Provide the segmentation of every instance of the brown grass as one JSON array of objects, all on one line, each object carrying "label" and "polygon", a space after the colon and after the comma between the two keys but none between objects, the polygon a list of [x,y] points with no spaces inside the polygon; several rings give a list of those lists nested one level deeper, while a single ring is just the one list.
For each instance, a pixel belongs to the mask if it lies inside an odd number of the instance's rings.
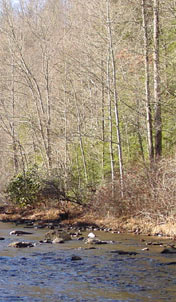
[{"label": "brown grass", "polygon": [[32,213],[26,217],[28,217],[28,219],[33,220],[54,220],[58,219],[60,214],[60,210],[55,208],[50,208],[52,209],[45,209],[41,210],[37,209],[32,212],[34,213]]},{"label": "brown grass", "polygon": [[[173,221],[173,217],[167,218],[167,221],[164,223],[158,223],[157,220],[149,220],[144,217],[120,217],[110,216],[109,213],[104,217],[97,216],[95,212],[84,212],[81,208],[79,212],[77,208],[77,212],[71,213],[70,218],[62,222],[66,224],[73,224],[73,225],[81,223],[86,224],[95,225],[95,224],[101,227],[110,229],[122,232],[151,235],[155,235],[160,234],[165,236],[174,237],[175,239],[176,233],[176,222]],[[0,220],[4,221],[8,220],[28,219],[33,221],[40,220],[44,221],[51,220],[57,220],[60,214],[60,210],[56,210],[56,208],[52,208],[46,209],[41,210],[37,209],[34,209],[28,213],[27,210],[23,216],[21,212],[19,213],[0,213]]]}]

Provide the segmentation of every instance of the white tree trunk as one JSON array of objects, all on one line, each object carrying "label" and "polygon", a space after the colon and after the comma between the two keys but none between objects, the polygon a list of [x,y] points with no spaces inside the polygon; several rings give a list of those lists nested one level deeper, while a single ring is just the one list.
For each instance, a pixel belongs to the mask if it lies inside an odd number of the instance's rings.
[{"label": "white tree trunk", "polygon": [[117,144],[117,150],[119,162],[120,181],[121,183],[121,194],[123,197],[124,183],[124,178],[123,173],[124,175],[123,166],[123,161],[122,150],[121,137],[120,126],[119,113],[118,104],[119,100],[118,99],[117,86],[116,71],[117,73],[116,66],[116,65],[114,53],[114,49],[112,33],[112,21],[110,17],[110,0],[107,0],[107,26],[109,42],[109,50],[111,54],[112,71],[113,85],[113,92],[114,104],[115,116],[116,124]]},{"label": "white tree trunk", "polygon": [[154,46],[154,50],[153,54],[154,62],[153,69],[154,67],[154,92],[155,112],[155,156],[157,160],[162,154],[162,127],[161,108],[160,87],[160,77],[159,64],[160,66],[159,59],[159,4],[160,0],[153,0],[153,27],[154,35],[153,33]]},{"label": "white tree trunk", "polygon": [[145,73],[145,93],[146,109],[146,113],[147,131],[148,151],[150,162],[152,162],[154,158],[153,136],[152,121],[151,103],[150,88],[150,84],[149,65],[149,48],[148,29],[147,10],[147,0],[141,0],[142,13],[143,25],[143,31],[144,49],[144,53]]}]

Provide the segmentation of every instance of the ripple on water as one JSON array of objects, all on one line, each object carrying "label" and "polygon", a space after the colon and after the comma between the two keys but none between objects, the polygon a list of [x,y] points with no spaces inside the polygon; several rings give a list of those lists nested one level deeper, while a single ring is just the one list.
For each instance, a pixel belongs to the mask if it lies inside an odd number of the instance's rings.
[{"label": "ripple on water", "polygon": [[[139,240],[128,236],[127,240],[121,242],[121,248],[137,251],[138,255],[120,255],[116,253],[111,253],[112,245],[108,245],[99,247],[95,250],[85,250],[82,242],[82,249],[78,249],[78,242],[67,243],[61,247],[58,245],[50,245],[44,244],[31,249],[19,250],[15,249],[5,250],[0,254],[0,302],[10,301],[11,302],[21,301],[28,302],[58,302],[62,301],[67,302],[121,302],[133,301],[134,302],[160,302],[164,301],[175,302],[176,286],[175,274],[176,272],[176,265],[172,264],[169,265],[166,263],[175,259],[155,253],[152,254],[139,251]],[[73,254],[78,256],[82,259],[79,261],[72,261]],[[110,240],[113,238],[108,238],[108,233],[106,239]],[[4,241],[1,247],[5,246]]]}]

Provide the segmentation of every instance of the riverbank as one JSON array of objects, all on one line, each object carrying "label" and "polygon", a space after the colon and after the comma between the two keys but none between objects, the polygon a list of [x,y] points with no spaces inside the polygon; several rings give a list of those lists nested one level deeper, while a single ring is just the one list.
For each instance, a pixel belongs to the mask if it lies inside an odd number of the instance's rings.
[{"label": "riverbank", "polygon": [[109,214],[103,217],[97,216],[96,212],[89,210],[77,205],[67,204],[67,206],[61,207],[51,207],[21,208],[10,205],[0,206],[0,221],[5,222],[20,222],[27,221],[44,223],[49,222],[56,222],[60,223],[67,225],[77,226],[82,225],[88,225],[106,229],[121,233],[133,233],[137,235],[142,234],[150,236],[161,236],[170,237],[175,239],[176,235],[176,223],[173,217],[168,218],[163,222],[156,220],[147,219],[144,217],[135,216],[133,217],[116,217],[112,215],[110,216]]}]

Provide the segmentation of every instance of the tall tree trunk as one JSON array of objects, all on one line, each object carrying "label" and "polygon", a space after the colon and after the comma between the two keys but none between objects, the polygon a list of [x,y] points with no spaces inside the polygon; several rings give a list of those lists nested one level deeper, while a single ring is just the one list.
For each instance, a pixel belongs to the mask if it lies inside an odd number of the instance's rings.
[{"label": "tall tree trunk", "polygon": [[46,112],[47,118],[46,127],[47,145],[47,154],[49,169],[50,171],[52,168],[52,154],[51,137],[51,120],[52,122],[51,115],[51,100],[50,95],[49,78],[49,63],[47,58],[46,67],[46,73],[45,77],[46,81],[46,91],[47,109],[47,114]]},{"label": "tall tree trunk", "polygon": [[[74,90],[74,98],[75,104],[77,115],[77,128],[79,137],[79,141],[81,153],[83,165],[84,171],[84,175],[86,185],[88,183],[88,179],[87,166],[86,160],[84,147],[82,135],[81,126],[80,113],[78,103],[77,97],[75,89]],[[73,85],[72,86],[73,88]]]},{"label": "tall tree trunk", "polygon": [[17,146],[16,132],[15,127],[15,117],[16,119],[15,110],[15,88],[14,71],[14,62],[13,53],[12,55],[12,82],[11,89],[12,107],[12,123],[10,125],[12,134],[13,146],[13,153],[14,169],[16,174],[17,174],[19,167],[18,161]]},{"label": "tall tree trunk", "polygon": [[67,65],[65,61],[64,66],[64,81],[63,85],[64,101],[64,150],[64,183],[65,191],[67,191],[67,187],[68,169],[68,161],[69,157],[68,148],[68,104],[69,100],[67,94],[67,86],[66,86],[68,81],[67,76],[68,76]]},{"label": "tall tree trunk", "polygon": [[158,159],[162,154],[162,125],[161,108],[160,87],[160,82],[159,61],[159,0],[153,0],[153,29],[154,35],[153,33],[154,47],[154,51],[153,55],[154,61],[154,92],[155,112],[155,158]]},{"label": "tall tree trunk", "polygon": [[[141,129],[140,116],[138,112],[137,115],[137,119],[136,123],[137,131],[137,135],[140,148],[141,154],[143,161],[144,162],[145,162],[145,158],[143,145],[143,141],[141,133]],[[137,99],[137,108],[139,108],[139,99]]]},{"label": "tall tree trunk", "polygon": [[149,65],[149,46],[148,31],[148,27],[147,8],[147,1],[149,0],[141,0],[142,13],[143,25],[143,31],[144,49],[144,53],[145,73],[145,93],[146,109],[146,113],[147,131],[148,151],[150,161],[152,164],[152,162],[154,158],[153,136],[152,121],[151,103],[150,88],[150,84]]},{"label": "tall tree trunk", "polygon": [[104,180],[104,176],[105,160],[105,93],[104,76],[104,71],[103,60],[101,60],[101,120],[102,118],[101,124],[102,140],[102,180]]},{"label": "tall tree trunk", "polygon": [[111,87],[110,70],[110,55],[109,48],[108,46],[107,63],[107,87],[108,91],[107,92],[108,98],[109,116],[109,150],[110,156],[111,172],[112,190],[114,196],[114,194],[114,159],[113,142],[113,130],[112,113],[112,108],[111,91]]},{"label": "tall tree trunk", "polygon": [[112,33],[112,24],[111,26],[112,21],[110,17],[110,0],[107,0],[107,26],[109,42],[109,50],[111,54],[112,71],[113,87],[114,106],[115,114],[116,126],[117,142],[117,146],[118,150],[117,150],[119,162],[120,181],[121,183],[121,195],[123,196],[124,180],[123,173],[124,175],[123,168],[123,163],[122,148],[121,139],[120,124],[119,115],[118,102],[117,83],[116,74],[117,70],[116,69],[116,65],[114,53],[114,49]]}]

